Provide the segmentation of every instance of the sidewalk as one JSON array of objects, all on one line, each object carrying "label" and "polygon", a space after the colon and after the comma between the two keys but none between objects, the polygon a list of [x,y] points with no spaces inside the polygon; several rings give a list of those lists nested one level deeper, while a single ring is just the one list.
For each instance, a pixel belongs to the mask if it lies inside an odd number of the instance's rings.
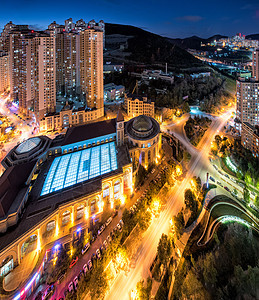
[{"label": "sidewalk", "polygon": [[11,272],[6,276],[4,277],[3,286],[4,290],[11,292],[12,291],[16,290],[20,285],[22,283],[27,280],[28,276],[29,277],[37,263],[39,256],[40,256],[36,249],[34,250],[27,255],[26,255],[19,266],[18,266]]}]

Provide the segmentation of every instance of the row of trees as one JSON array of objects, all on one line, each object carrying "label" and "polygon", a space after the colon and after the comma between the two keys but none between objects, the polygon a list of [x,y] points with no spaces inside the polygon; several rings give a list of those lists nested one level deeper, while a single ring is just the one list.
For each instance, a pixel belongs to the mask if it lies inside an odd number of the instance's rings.
[{"label": "row of trees", "polygon": [[[236,174],[237,178],[245,182],[245,186],[243,192],[243,196],[246,203],[250,203],[250,197],[249,186],[252,185],[258,189],[259,189],[259,159],[253,156],[251,152],[243,147],[240,140],[236,139],[232,141],[226,137],[222,137],[216,134],[211,151],[214,155],[218,155],[222,156],[224,162],[227,157],[230,157],[231,161],[237,166],[237,171],[231,170],[232,172]],[[257,195],[255,199],[255,205],[259,210],[259,196]]]},{"label": "row of trees", "polygon": [[185,260],[178,269],[176,273],[176,279],[173,294],[173,299],[257,299],[257,292],[259,271],[258,264],[259,254],[257,249],[258,239],[249,228],[243,226],[238,224],[231,224],[226,227],[220,227],[219,233],[215,237],[213,246],[208,249],[197,250],[198,252],[191,252],[195,247],[190,249],[190,251],[184,255]]},{"label": "row of trees", "polygon": [[[232,96],[225,90],[225,79],[216,75],[212,72],[211,76],[203,78],[193,78],[185,73],[185,78],[176,78],[174,85],[160,79],[156,80],[150,80],[148,85],[144,83],[141,83],[138,88],[138,93],[140,96],[145,95],[149,98],[154,100],[157,107],[177,108],[182,105],[184,112],[188,112],[187,102],[182,99],[187,97],[189,103],[196,103],[197,99],[201,101],[201,109],[207,112],[214,112],[220,103],[225,103]],[[121,84],[125,86],[126,90],[132,92],[136,84],[136,78],[132,76],[128,76],[127,72],[118,73],[114,72],[106,76],[105,83],[113,82],[116,84]]]}]

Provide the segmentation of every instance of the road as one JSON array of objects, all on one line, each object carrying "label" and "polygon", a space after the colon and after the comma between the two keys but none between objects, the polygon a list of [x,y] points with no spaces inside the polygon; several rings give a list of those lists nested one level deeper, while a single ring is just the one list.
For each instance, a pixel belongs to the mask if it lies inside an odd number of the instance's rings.
[{"label": "road", "polygon": [[[208,155],[210,151],[211,144],[217,131],[223,127],[226,121],[231,115],[231,111],[229,111],[214,120],[202,139],[197,150],[193,154],[189,164],[189,169],[184,180],[180,183],[175,185],[171,190],[168,198],[167,205],[165,209],[158,218],[154,220],[145,234],[140,248],[138,257],[135,268],[130,270],[130,271],[126,277],[124,273],[120,273],[114,282],[109,292],[106,297],[106,299],[130,299],[130,291],[135,288],[138,281],[149,276],[149,268],[156,254],[158,243],[162,233],[168,233],[169,229],[169,222],[173,215],[177,214],[183,206],[184,200],[184,190],[190,185],[190,181],[193,176],[200,176],[204,183],[207,171],[212,172],[214,176],[215,171],[209,162]],[[181,141],[186,142],[186,137],[181,135]],[[183,120],[181,126],[185,122]]]},{"label": "road", "polygon": [[[36,124],[35,120],[29,119],[30,120],[18,118],[20,117],[14,113],[18,113],[18,110],[14,108],[16,107],[7,108],[5,102],[9,100],[9,96],[4,96],[6,97],[0,95],[0,114],[7,116],[17,129],[17,132],[13,138],[9,141],[4,143],[4,147],[5,148],[1,149],[0,162],[1,163],[1,161],[9,151],[19,143],[31,137],[33,137],[39,135],[38,133],[33,133],[33,129],[34,129]],[[48,133],[44,134],[46,135],[50,138],[54,138],[55,137],[54,133]],[[1,164],[0,166],[0,175],[3,173],[4,169]]]}]

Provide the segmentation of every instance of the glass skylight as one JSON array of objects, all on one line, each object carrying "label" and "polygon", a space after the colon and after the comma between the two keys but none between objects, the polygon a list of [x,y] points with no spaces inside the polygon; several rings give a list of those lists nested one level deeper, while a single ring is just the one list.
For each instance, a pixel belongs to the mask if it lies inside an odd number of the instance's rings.
[{"label": "glass skylight", "polygon": [[115,143],[111,142],[109,143],[103,144],[95,147],[64,155],[60,157],[55,158],[50,168],[46,178],[41,192],[41,196],[54,192],[73,185],[96,177],[109,172],[117,169],[117,161]]}]

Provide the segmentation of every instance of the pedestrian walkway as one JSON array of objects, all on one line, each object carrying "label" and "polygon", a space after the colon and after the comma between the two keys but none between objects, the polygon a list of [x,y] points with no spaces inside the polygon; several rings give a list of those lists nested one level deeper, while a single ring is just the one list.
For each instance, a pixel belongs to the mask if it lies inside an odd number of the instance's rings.
[{"label": "pedestrian walkway", "polygon": [[11,272],[6,276],[4,277],[3,286],[4,290],[10,292],[16,290],[20,285],[22,283],[29,277],[34,268],[37,263],[39,256],[39,252],[38,254],[37,250],[33,250],[33,251],[26,255],[22,261],[20,265],[19,265]]}]

